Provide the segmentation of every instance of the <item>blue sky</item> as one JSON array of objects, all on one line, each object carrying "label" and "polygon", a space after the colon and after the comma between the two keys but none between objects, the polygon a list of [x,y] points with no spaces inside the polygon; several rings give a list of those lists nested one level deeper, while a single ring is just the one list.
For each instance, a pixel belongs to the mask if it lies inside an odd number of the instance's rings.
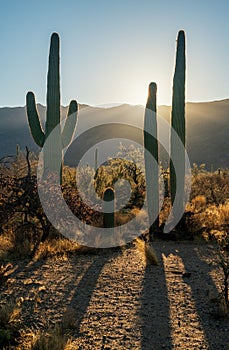
[{"label": "blue sky", "polygon": [[71,99],[76,99],[81,103],[94,105],[110,103],[119,103],[144,104],[149,83],[154,80],[158,85],[158,104],[171,104],[172,79],[174,70],[174,64],[176,37],[179,29],[185,30],[187,42],[187,84],[186,97],[187,101],[210,101],[229,97],[229,26],[228,22],[229,2],[222,0],[215,1],[207,0],[156,0],[53,0],[49,1],[21,0],[0,0],[0,43],[1,47],[0,64],[0,106],[24,106],[27,91],[32,90],[35,94],[38,103],[46,104],[46,84],[48,53],[51,33],[55,31],[59,33],[61,40],[61,100],[63,105],[67,105]]}]

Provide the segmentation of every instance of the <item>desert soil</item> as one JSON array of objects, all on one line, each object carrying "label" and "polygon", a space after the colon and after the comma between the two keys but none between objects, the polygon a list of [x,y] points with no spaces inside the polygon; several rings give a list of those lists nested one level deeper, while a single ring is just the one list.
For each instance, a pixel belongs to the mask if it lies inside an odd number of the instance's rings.
[{"label": "desert soil", "polygon": [[143,257],[139,251],[133,246],[123,249],[114,249],[110,251],[101,251],[97,253],[77,254],[64,258],[35,261],[13,262],[13,270],[4,284],[0,285],[1,305],[10,300],[21,300],[20,327],[34,330],[48,328],[64,319],[65,324],[69,324],[69,334],[74,342],[74,349],[142,349],[147,350],[176,349],[189,350],[193,349],[228,350],[229,338],[229,318],[218,318],[218,304],[217,297],[222,285],[223,275],[216,262],[217,258],[216,247],[212,244],[189,242],[173,242],[155,241],[153,245],[159,260],[159,266],[146,265]]}]

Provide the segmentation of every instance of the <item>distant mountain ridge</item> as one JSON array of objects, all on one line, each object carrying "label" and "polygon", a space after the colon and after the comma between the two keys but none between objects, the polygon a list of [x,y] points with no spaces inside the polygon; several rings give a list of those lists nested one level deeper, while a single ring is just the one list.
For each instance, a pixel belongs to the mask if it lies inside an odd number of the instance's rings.
[{"label": "distant mountain ridge", "polygon": [[[199,164],[204,163],[209,170],[212,165],[215,169],[219,168],[229,168],[229,99],[217,101],[195,103],[189,102],[186,104],[187,136],[187,149],[191,164],[195,163]],[[22,150],[27,146],[34,151],[39,151],[30,134],[27,120],[25,107],[4,107],[0,109],[0,158],[7,155],[14,155],[16,151],[16,145],[19,144]],[[108,108],[102,108],[83,105],[79,105],[79,114],[77,127],[78,131],[91,128],[101,123],[112,122],[126,122],[135,120],[142,129],[144,113],[144,107],[139,105],[134,106],[132,105],[125,104]],[[100,137],[108,132],[101,127],[95,134],[95,128],[85,136],[85,140],[81,139],[69,152],[70,156],[66,158],[69,164],[72,164],[71,156],[82,153],[88,143],[92,144],[100,141]],[[158,114],[163,117],[168,121],[170,120],[171,110],[171,106],[158,106]],[[44,125],[46,107],[38,103],[37,107]],[[136,142],[142,143],[142,134],[137,132],[133,137]],[[67,107],[61,107],[62,114],[65,118],[67,111]]]}]

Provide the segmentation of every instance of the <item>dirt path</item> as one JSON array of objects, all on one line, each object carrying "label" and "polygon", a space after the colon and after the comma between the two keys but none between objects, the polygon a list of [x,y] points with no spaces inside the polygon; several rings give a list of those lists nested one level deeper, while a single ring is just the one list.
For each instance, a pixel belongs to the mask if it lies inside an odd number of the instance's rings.
[{"label": "dirt path", "polygon": [[215,318],[216,303],[213,302],[222,281],[222,274],[214,262],[215,250],[214,246],[199,243],[165,242],[155,242],[154,246],[159,259],[159,266],[145,266],[141,254],[133,247],[123,250],[119,249],[115,251],[96,254],[76,255],[66,259],[19,263],[14,272],[0,289],[2,303],[10,299],[23,297],[22,310],[20,320],[22,328],[26,325],[33,329],[41,328],[45,329],[65,317],[71,328],[70,333],[74,341],[74,349],[142,349],[147,350],[176,349],[189,350],[193,349],[228,350],[229,338],[229,320]]}]

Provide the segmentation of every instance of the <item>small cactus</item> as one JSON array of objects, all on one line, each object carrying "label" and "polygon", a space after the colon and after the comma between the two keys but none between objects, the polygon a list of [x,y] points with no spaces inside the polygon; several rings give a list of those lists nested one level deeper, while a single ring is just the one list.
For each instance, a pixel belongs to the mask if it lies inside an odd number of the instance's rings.
[{"label": "small cactus", "polygon": [[[60,76],[59,67],[60,63],[59,52],[59,35],[56,33],[52,33],[49,56],[49,64],[47,80],[47,109],[46,116],[45,131],[43,130],[38,112],[36,106],[35,97],[32,92],[28,92],[26,98],[27,113],[30,130],[33,137],[38,146],[44,147],[44,173],[51,171],[52,172],[61,171],[60,182],[62,179],[62,150],[70,144],[70,143],[76,127],[78,107],[77,103],[74,99],[70,103],[66,123],[61,131],[60,106]],[[52,133],[51,137],[48,136]]]},{"label": "small cactus", "polygon": [[103,196],[104,205],[103,222],[103,227],[106,228],[114,228],[114,196],[114,192],[113,188],[109,187],[104,191]]},{"label": "small cactus", "polygon": [[96,148],[95,151],[95,160],[94,169],[95,173],[96,173],[98,166],[98,148]]},{"label": "small cactus", "polygon": [[16,146],[16,156],[18,159],[20,152],[20,147],[18,143]]},{"label": "small cactus", "polygon": [[152,238],[153,232],[154,230],[158,230],[159,226],[159,177],[159,172],[158,167],[152,163],[152,157],[153,157],[158,166],[158,149],[157,130],[157,122],[156,115],[157,111],[156,100],[157,87],[156,83],[150,83],[149,87],[148,98],[145,111],[144,124],[144,145],[145,153],[144,157],[145,161],[146,183],[147,193],[147,199],[149,222],[153,223],[150,228],[150,238]]}]

